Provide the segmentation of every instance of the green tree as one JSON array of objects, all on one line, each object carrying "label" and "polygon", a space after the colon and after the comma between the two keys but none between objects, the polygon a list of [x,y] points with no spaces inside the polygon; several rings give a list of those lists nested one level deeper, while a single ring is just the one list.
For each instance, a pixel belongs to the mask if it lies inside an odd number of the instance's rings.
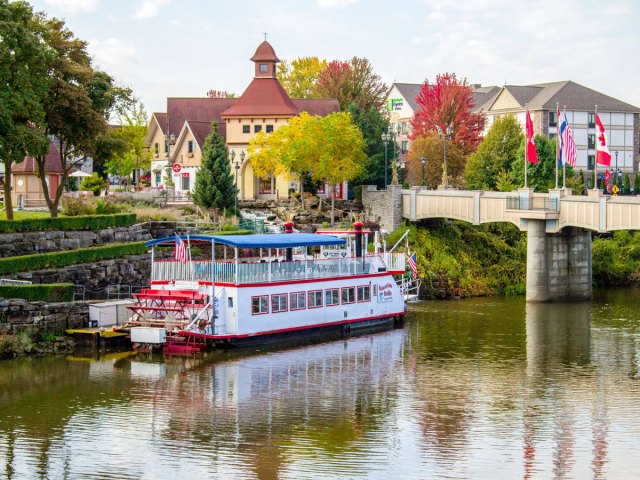
[{"label": "green tree", "polygon": [[277,78],[289,96],[293,98],[318,98],[316,87],[318,78],[327,65],[326,60],[319,60],[318,57],[301,57],[294,60],[289,64],[286,60],[278,64]]},{"label": "green tree", "polygon": [[634,176],[634,193],[635,195],[639,195],[640,193],[640,172],[637,172]]},{"label": "green tree", "polygon": [[123,177],[128,177],[133,172],[150,166],[151,153],[145,146],[145,139],[148,126],[147,123],[147,115],[145,111],[144,106],[141,102],[135,101],[131,107],[122,111],[118,116],[121,126],[113,131],[113,137],[122,139],[126,145],[126,149],[123,153],[117,152],[107,161],[106,166],[109,173]]},{"label": "green tree", "polygon": [[227,150],[223,138],[217,133],[217,123],[212,123],[210,132],[205,140],[202,151],[201,167],[197,171],[193,197],[195,204],[203,208],[213,208],[221,210],[233,207],[237,193],[231,173],[231,169]]},{"label": "green tree", "polygon": [[107,174],[107,166],[116,156],[123,156],[127,152],[128,146],[127,140],[118,135],[117,129],[110,128],[104,133],[100,135],[96,138],[96,144],[93,159],[93,166],[94,172],[98,174],[101,178],[106,178]]},{"label": "green tree", "polygon": [[113,80],[108,74],[94,70],[86,46],[86,42],[76,38],[72,32],[66,28],[64,21],[55,18],[47,19],[44,15],[40,15],[37,20],[43,31],[43,38],[52,56],[47,66],[50,86],[44,103],[46,134],[55,136],[60,152],[60,162],[63,172],[61,181],[53,195],[50,194],[45,173],[45,155],[36,156],[38,172],[46,201],[53,218],[58,215],[59,205],[70,172],[80,163],[95,152],[97,138],[106,131],[108,118],[124,103],[130,101],[130,90],[116,87]]},{"label": "green tree", "polygon": [[502,177],[504,189],[504,175],[499,175],[503,172],[510,172],[523,137],[522,129],[515,116],[508,115],[496,118],[477,150],[471,155],[467,161],[464,174],[465,188],[469,190],[498,190],[498,180]]},{"label": "green tree", "polygon": [[[538,192],[546,192],[555,187],[555,176],[556,142],[540,135],[536,135],[534,138],[538,162],[537,164],[529,163],[527,167],[528,171],[528,186]],[[512,162],[511,169],[511,177],[515,185],[519,187],[524,186],[524,171],[525,145],[524,138],[517,152],[516,159]],[[567,166],[566,172],[567,178],[571,178],[574,174],[573,167]]]},{"label": "green tree", "polygon": [[623,192],[625,195],[629,195],[631,191],[630,178],[629,173],[625,173],[624,180],[624,185]]},{"label": "green tree", "polygon": [[[407,175],[409,182],[415,185],[420,185],[422,182],[422,157],[425,157],[425,186],[433,189],[442,184],[444,163],[444,143],[437,135],[431,135],[426,137],[418,137],[413,140],[407,158]],[[446,148],[448,184],[462,188],[463,184],[463,175],[465,163],[465,158],[463,152],[457,145],[448,142]]]},{"label": "green tree", "polygon": [[351,115],[354,124],[361,130],[365,143],[365,153],[367,156],[363,173],[349,183],[354,187],[361,185],[376,185],[380,188],[384,186],[385,170],[385,149],[382,134],[388,130],[389,122],[387,118],[377,108],[371,107],[365,110],[361,110],[356,104],[351,104],[347,110]]},{"label": "green tree", "polygon": [[[318,165],[314,167],[313,174],[318,178],[325,178],[334,189],[336,185],[357,178],[363,172],[367,158],[365,151],[366,145],[362,133],[353,122],[351,115],[347,112],[342,112],[331,114],[321,119],[320,142],[321,153]],[[331,224],[335,225],[335,196],[331,194]]]},{"label": "green tree", "polygon": [[7,219],[13,220],[13,208],[11,196],[12,164],[23,161],[26,154],[33,156],[44,154],[48,151],[49,143],[43,133],[44,112],[42,106],[43,99],[48,90],[49,85],[46,73],[49,54],[41,40],[41,33],[33,19],[33,11],[28,2],[0,0],[0,158],[4,164],[4,199]]}]

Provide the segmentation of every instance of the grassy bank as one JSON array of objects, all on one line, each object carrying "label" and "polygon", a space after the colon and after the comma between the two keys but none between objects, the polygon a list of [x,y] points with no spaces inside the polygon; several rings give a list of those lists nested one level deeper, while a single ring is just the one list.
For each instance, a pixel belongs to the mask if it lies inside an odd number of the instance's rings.
[{"label": "grassy bank", "polygon": [[[508,224],[497,224],[474,226],[461,222],[449,222],[437,220],[417,225],[411,225],[409,237],[412,250],[418,251],[418,272],[423,281],[422,293],[426,298],[461,296],[511,295],[524,293],[526,281],[526,235],[521,233],[515,226]],[[402,227],[389,236],[387,244],[391,246],[408,227]]]}]

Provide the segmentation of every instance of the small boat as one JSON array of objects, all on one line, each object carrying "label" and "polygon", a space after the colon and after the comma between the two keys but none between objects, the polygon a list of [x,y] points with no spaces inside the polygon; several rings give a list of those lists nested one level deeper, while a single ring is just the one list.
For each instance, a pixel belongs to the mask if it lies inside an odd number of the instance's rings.
[{"label": "small boat", "polygon": [[376,237],[374,253],[367,253],[369,232],[362,232],[362,223],[356,223],[354,231],[335,234],[288,233],[249,235],[203,235],[167,237],[146,242],[151,248],[151,286],[134,295],[135,304],[127,307],[133,312],[125,328],[130,330],[132,343],[139,348],[147,349],[162,345],[165,353],[194,353],[211,347],[252,346],[281,341],[321,339],[380,330],[403,325],[406,310],[405,296],[412,287],[406,271],[406,253],[381,249]]}]

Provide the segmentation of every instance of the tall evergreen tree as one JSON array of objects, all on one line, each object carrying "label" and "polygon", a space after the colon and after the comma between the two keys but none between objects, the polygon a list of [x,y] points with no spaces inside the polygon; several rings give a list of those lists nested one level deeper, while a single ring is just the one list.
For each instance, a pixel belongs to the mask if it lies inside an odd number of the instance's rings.
[{"label": "tall evergreen tree", "polygon": [[233,207],[235,201],[236,189],[231,173],[231,169],[227,150],[223,139],[217,132],[217,124],[213,122],[210,133],[205,140],[202,151],[201,166],[196,175],[193,198],[196,205],[205,208],[215,208],[220,210]]},{"label": "tall evergreen tree", "polygon": [[360,185],[376,185],[381,188],[384,187],[385,169],[385,149],[382,134],[387,131],[389,123],[388,119],[375,107],[370,107],[365,110],[360,109],[356,104],[351,104],[347,110],[351,115],[353,122],[361,131],[366,144],[365,151],[367,159],[363,173],[348,184],[354,187]]}]

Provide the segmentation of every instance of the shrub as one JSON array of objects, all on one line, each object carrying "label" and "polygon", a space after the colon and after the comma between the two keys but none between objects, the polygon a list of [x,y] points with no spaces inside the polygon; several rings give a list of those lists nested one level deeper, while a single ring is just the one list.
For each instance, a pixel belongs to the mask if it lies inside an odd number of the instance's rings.
[{"label": "shrub", "polygon": [[89,215],[53,218],[37,218],[11,221],[5,220],[0,220],[0,233],[37,231],[56,230],[92,230],[109,228],[114,227],[123,227],[130,226],[136,223],[136,214],[132,213],[126,214],[104,215]]},{"label": "shrub", "polygon": [[94,204],[88,199],[84,197],[76,197],[66,196],[61,199],[61,204],[64,215],[69,216],[92,215],[96,214],[96,209]]},{"label": "shrub", "polygon": [[82,182],[80,186],[80,190],[93,192],[94,196],[98,196],[101,190],[106,189],[108,185],[107,181],[94,172],[91,177],[86,177]]},{"label": "shrub", "polygon": [[5,298],[18,298],[30,301],[59,302],[65,302],[72,301],[74,296],[74,285],[70,283],[62,283],[58,284],[47,284],[25,285],[0,285],[0,297]]},{"label": "shrub", "polygon": [[50,268],[60,268],[75,264],[90,263],[97,261],[119,258],[128,255],[142,254],[147,252],[147,247],[143,244],[146,242],[135,242],[123,244],[114,244],[105,246],[85,248],[60,252],[10,257],[0,259],[0,274],[11,274],[39,269]]}]

